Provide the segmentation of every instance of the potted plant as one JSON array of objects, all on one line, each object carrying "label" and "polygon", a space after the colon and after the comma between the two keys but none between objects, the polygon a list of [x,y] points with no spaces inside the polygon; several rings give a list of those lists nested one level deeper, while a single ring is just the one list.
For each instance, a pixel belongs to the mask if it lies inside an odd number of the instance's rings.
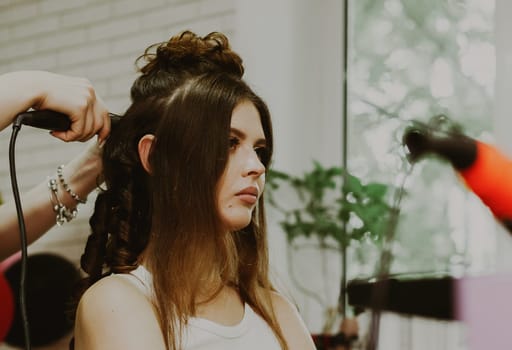
[{"label": "potted plant", "polygon": [[[324,334],[332,338],[332,330],[336,320],[341,316],[344,320],[346,315],[343,285],[346,280],[347,265],[345,259],[347,248],[357,242],[359,247],[363,243],[378,248],[383,240],[390,210],[390,206],[387,201],[390,186],[375,182],[365,183],[359,178],[338,166],[326,167],[315,161],[312,169],[300,176],[296,176],[270,168],[267,180],[267,199],[270,205],[282,214],[279,223],[286,235],[289,246],[294,250],[299,249],[301,241],[307,240],[308,245],[314,244],[319,253],[333,251],[342,258],[340,292],[337,305],[330,305],[320,301],[324,307],[325,319],[322,334],[314,336],[318,349],[327,348]],[[302,286],[298,286],[303,292],[318,300],[320,297]],[[338,333],[346,324],[337,328]],[[292,282],[294,272],[291,271]]]}]

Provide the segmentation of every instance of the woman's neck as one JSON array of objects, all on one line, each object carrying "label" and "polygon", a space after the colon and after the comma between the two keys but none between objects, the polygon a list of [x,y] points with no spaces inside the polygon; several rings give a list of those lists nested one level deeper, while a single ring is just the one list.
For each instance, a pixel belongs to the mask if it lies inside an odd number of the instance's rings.
[{"label": "woman's neck", "polygon": [[232,326],[240,323],[244,316],[244,303],[237,289],[229,285],[224,285],[215,295],[214,297],[206,301],[198,303],[196,309],[195,317],[206,319],[226,326]]}]

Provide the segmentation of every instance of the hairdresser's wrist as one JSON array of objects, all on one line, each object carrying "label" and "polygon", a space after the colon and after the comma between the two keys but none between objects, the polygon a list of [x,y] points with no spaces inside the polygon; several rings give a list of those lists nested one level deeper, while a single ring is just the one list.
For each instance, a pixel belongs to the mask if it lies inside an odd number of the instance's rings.
[{"label": "hairdresser's wrist", "polygon": [[13,83],[17,88],[24,102],[24,106],[23,110],[26,110],[32,107],[40,105],[46,96],[47,84],[48,76],[52,74],[46,71],[30,70],[23,71],[19,71],[6,74],[11,74],[11,78]]},{"label": "hairdresser's wrist", "polygon": [[[62,169],[62,178],[72,192],[77,195],[80,199],[85,200],[91,191],[92,192],[99,184],[102,170],[101,155],[101,147],[95,142],[91,142],[91,143],[84,152],[64,166]],[[62,183],[60,183],[62,196],[61,200],[63,204],[69,207],[77,207],[78,201],[69,192],[62,188]]]},{"label": "hairdresser's wrist", "polygon": [[50,73],[42,71],[35,71],[25,70],[23,71],[18,71],[6,73],[1,76],[1,81],[2,85],[9,88],[13,92],[12,96],[8,95],[14,100],[9,101],[17,108],[16,113],[28,110],[29,108],[38,104],[44,97],[45,92],[44,75]]}]

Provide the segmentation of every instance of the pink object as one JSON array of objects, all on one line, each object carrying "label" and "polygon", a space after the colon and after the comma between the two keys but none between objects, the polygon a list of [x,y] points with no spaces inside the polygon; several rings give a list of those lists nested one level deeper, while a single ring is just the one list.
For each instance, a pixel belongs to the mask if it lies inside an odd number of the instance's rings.
[{"label": "pink object", "polygon": [[467,327],[468,350],[508,349],[512,349],[512,275],[495,275],[493,276],[469,277],[462,278],[457,281],[454,289],[456,295],[454,296],[456,317],[465,323]]}]

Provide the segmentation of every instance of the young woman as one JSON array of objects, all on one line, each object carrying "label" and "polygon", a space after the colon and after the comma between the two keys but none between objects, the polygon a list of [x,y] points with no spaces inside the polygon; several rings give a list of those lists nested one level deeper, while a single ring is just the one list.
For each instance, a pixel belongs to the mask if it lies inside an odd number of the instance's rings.
[{"label": "young woman", "polygon": [[[66,141],[85,141],[98,134],[98,144],[108,136],[110,129],[110,121],[107,110],[101,100],[97,97],[91,84],[87,79],[62,75],[43,71],[17,71],[0,75],[0,130],[11,124],[16,115],[31,108],[54,110],[68,115],[72,123],[70,130],[63,132],[52,132],[54,136]],[[47,179],[22,196],[28,243],[33,242],[56,224],[56,214],[51,203]],[[101,171],[100,149],[94,144],[66,165],[62,170],[62,179],[73,193],[83,200],[97,185],[97,178]],[[14,253],[20,249],[18,223],[14,202],[0,206],[0,261]],[[57,194],[60,202],[71,211],[79,204],[65,189],[60,181],[57,184]]]},{"label": "young woman", "polygon": [[[273,288],[268,276],[267,236],[262,195],[264,187],[266,168],[271,160],[273,141],[270,117],[266,104],[240,79],[243,72],[241,61],[218,60],[229,47],[224,36],[217,33],[202,39],[188,32],[157,47],[155,55],[145,54],[149,61],[132,89],[133,102],[105,144],[103,161],[106,190],[98,196],[94,214],[90,220],[92,230],[81,264],[89,276],[84,282],[86,289],[77,308],[75,331],[75,349],[314,349],[313,342],[296,309]],[[169,67],[189,67],[175,76],[169,73]],[[206,51],[209,59],[203,59]]]}]

